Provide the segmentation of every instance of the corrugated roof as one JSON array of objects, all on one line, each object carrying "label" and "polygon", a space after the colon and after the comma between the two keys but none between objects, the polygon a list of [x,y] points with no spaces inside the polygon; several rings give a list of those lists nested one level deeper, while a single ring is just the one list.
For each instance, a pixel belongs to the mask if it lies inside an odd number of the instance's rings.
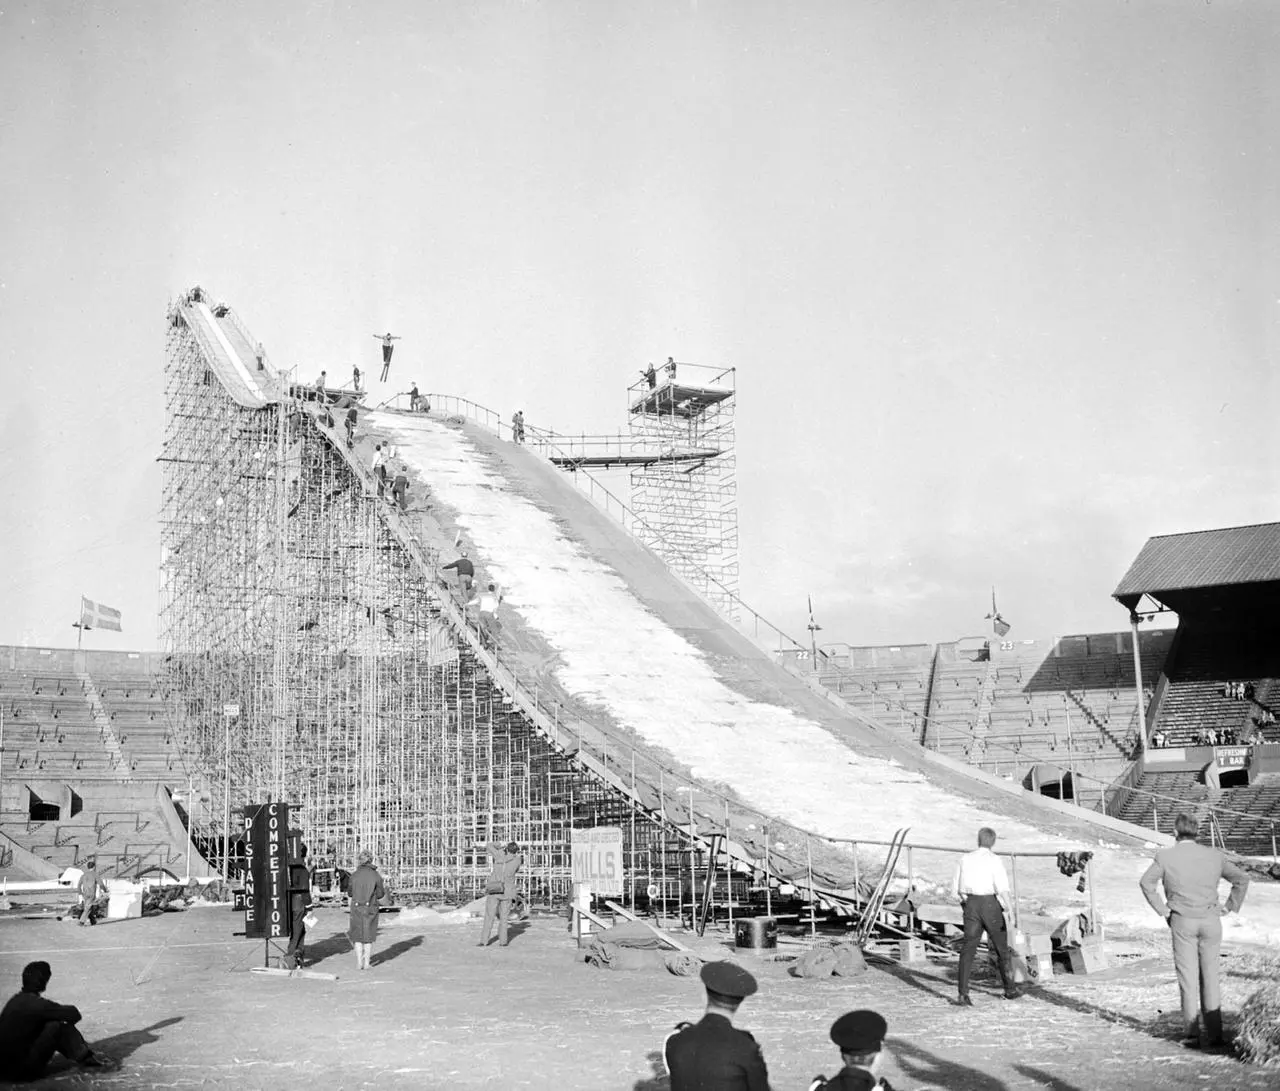
[{"label": "corrugated roof", "polygon": [[1280,522],[1248,526],[1157,536],[1148,540],[1112,595],[1117,598],[1161,591],[1276,581],[1280,581]]}]

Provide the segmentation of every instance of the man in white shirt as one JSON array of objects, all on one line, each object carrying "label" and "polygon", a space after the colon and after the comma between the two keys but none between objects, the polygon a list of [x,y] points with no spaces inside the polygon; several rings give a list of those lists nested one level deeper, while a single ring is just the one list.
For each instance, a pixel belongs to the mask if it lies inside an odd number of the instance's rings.
[{"label": "man in white shirt", "polygon": [[1008,879],[1002,861],[991,851],[997,839],[994,829],[984,827],[978,831],[978,849],[963,856],[953,878],[953,893],[962,903],[964,936],[960,959],[957,1003],[962,1006],[973,1006],[969,994],[969,980],[976,952],[984,932],[997,954],[1005,999],[1018,999],[1021,994],[1013,983],[1005,914],[1010,912]]},{"label": "man in white shirt", "polygon": [[475,605],[479,607],[479,628],[483,642],[491,644],[496,643],[498,620],[497,612],[502,600],[502,593],[494,582],[490,582],[487,589],[467,603],[468,607]]},{"label": "man in white shirt", "polygon": [[382,444],[376,444],[372,462],[372,470],[377,482],[377,496],[383,497],[386,483],[386,471],[385,466],[388,455]]}]

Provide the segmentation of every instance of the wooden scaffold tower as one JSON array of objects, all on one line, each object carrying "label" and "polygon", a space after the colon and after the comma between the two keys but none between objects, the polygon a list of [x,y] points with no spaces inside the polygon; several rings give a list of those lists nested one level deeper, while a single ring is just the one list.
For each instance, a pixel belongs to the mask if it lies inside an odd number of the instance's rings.
[{"label": "wooden scaffold tower", "polygon": [[631,445],[637,455],[630,472],[630,504],[639,521],[633,532],[728,618],[738,620],[739,551],[735,435],[736,371],[672,361],[663,368],[651,371],[627,389]]},{"label": "wooden scaffold tower", "polygon": [[383,510],[305,406],[315,393],[276,371],[227,307],[213,308],[190,292],[168,308],[166,374],[167,423],[163,454],[161,633],[169,685],[185,752],[211,788],[217,813],[203,832],[210,858],[234,870],[239,810],[248,803],[287,801],[314,859],[350,868],[357,847],[368,847],[396,891],[465,899],[481,888],[488,865],[482,846],[491,839],[519,841],[527,854],[522,883],[540,898],[567,897],[575,794],[582,799],[581,774],[538,738],[443,618],[433,574],[414,561],[388,524]]}]

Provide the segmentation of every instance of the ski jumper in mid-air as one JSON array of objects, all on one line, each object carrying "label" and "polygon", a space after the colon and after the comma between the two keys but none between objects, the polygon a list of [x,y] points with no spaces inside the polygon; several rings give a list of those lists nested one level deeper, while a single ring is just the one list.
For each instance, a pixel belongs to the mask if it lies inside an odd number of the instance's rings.
[{"label": "ski jumper in mid-air", "polygon": [[375,334],[374,337],[382,342],[382,350],[383,366],[381,376],[381,381],[385,383],[387,381],[391,359],[394,347],[394,341],[402,338],[395,336],[389,332],[382,335]]}]

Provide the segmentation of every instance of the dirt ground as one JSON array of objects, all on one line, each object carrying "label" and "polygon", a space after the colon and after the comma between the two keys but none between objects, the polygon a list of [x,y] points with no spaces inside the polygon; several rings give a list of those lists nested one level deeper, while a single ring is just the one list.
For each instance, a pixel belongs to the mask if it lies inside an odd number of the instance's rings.
[{"label": "dirt ground", "polygon": [[[309,950],[317,971],[337,974],[337,980],[290,979],[248,973],[263,960],[263,944],[232,936],[242,920],[228,908],[198,908],[137,921],[110,922],[87,930],[52,920],[0,918],[0,991],[17,992],[21,966],[38,957],[52,963],[51,999],[80,1006],[90,1044],[121,1061],[119,1071],[88,1074],[57,1060],[53,1075],[29,1087],[290,1089],[424,1089],[527,1088],[572,1091],[663,1091],[660,1044],[675,1022],[701,1012],[701,983],[662,972],[605,972],[584,963],[560,918],[543,917],[514,928],[510,947],[476,948],[478,926],[391,924],[383,929],[370,972],[356,972],[341,911],[323,910]],[[788,976],[786,963],[741,958],[760,978],[760,992],[745,1003],[738,1021],[761,1041],[775,1089],[802,1089],[817,1072],[832,1074],[839,1064],[826,1032],[834,1017],[856,1007],[875,1007],[889,1020],[891,1060],[885,1074],[900,1091],[932,1087],[963,1091],[1039,1088],[1074,1091],[1119,1087],[1134,1091],[1211,1085],[1218,1090],[1278,1088],[1280,1070],[1247,1067],[1233,1057],[1188,1053],[1177,1043],[1176,990],[1167,951],[1131,949],[1115,970],[1098,976],[1059,975],[1018,1002],[1005,1002],[990,979],[975,981],[973,1009],[953,1007],[955,960],[933,962],[919,969],[875,965],[858,979],[801,980]],[[1280,969],[1280,955],[1233,950],[1225,958],[1224,1006],[1230,1030],[1244,997]],[[700,951],[730,955],[728,939],[707,934]]]}]

